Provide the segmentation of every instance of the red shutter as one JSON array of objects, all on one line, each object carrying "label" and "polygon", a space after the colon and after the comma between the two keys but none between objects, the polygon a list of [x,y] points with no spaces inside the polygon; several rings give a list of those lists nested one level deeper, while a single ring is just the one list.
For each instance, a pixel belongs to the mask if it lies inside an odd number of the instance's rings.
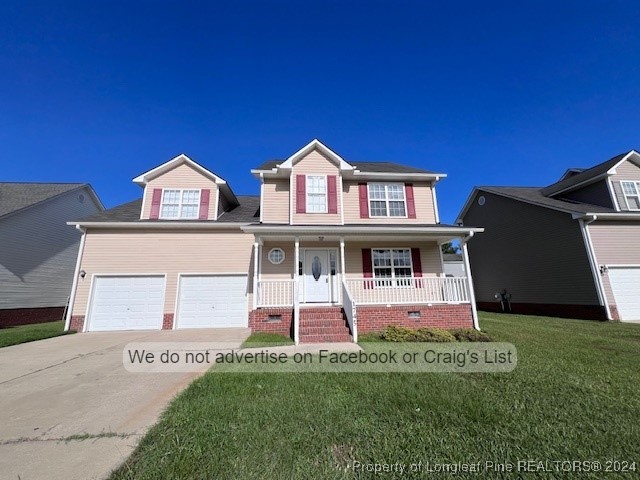
[{"label": "red shutter", "polygon": [[[372,259],[372,254],[371,249],[362,249],[362,261],[363,267],[362,265],[363,276],[366,278],[373,278]],[[364,282],[364,288],[367,289],[373,288],[373,282]]]},{"label": "red shutter", "polygon": [[328,190],[328,214],[337,214],[337,177],[334,175],[327,176]]},{"label": "red shutter", "polygon": [[153,189],[152,200],[150,214],[149,219],[158,219],[159,217],[162,198],[162,189]]},{"label": "red shutter", "polygon": [[210,189],[202,189],[200,195],[199,220],[208,220],[208,215],[210,196]]},{"label": "red shutter", "polygon": [[[422,277],[422,269],[420,253],[420,248],[411,248],[411,255],[413,270],[413,277]],[[422,288],[422,280],[416,280],[416,288]]]},{"label": "red shutter", "polygon": [[369,218],[368,199],[368,192],[366,183],[361,183],[357,186],[359,186],[359,196],[360,214],[360,218]]},{"label": "red shutter", "polygon": [[408,218],[416,218],[416,215],[414,197],[413,184],[408,184],[408,182],[405,186],[405,192],[407,208],[407,212]]},{"label": "red shutter", "polygon": [[305,175],[296,175],[296,213],[306,213],[306,179]]}]

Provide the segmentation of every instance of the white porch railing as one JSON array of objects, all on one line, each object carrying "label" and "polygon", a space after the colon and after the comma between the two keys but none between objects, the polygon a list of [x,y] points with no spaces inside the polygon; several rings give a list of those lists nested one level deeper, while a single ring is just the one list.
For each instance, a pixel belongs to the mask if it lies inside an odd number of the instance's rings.
[{"label": "white porch railing", "polygon": [[299,282],[293,279],[293,295],[294,315],[293,319],[294,323],[294,339],[295,345],[298,345],[300,340],[300,333],[299,335],[300,327],[300,308],[299,293]]},{"label": "white porch railing", "polygon": [[291,279],[285,280],[262,280],[258,281],[258,294],[257,307],[289,307],[293,305],[295,290],[295,280]]},{"label": "white porch railing", "polygon": [[386,304],[415,304],[438,303],[464,303],[469,302],[469,298],[466,277],[407,277],[394,279],[388,278],[347,278],[346,282],[348,290],[357,305]]},{"label": "white porch railing", "polygon": [[356,344],[358,340],[357,329],[357,317],[356,304],[353,299],[345,280],[343,280],[340,285],[341,285],[342,303],[344,312],[348,322],[352,334],[353,340]]}]

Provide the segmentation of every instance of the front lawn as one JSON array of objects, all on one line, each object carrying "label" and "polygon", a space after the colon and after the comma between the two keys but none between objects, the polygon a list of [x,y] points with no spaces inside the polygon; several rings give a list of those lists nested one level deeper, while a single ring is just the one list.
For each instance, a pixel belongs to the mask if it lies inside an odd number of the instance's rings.
[{"label": "front lawn", "polygon": [[0,348],[4,347],[43,339],[67,334],[73,332],[63,332],[64,321],[49,322],[36,324],[0,328]]},{"label": "front lawn", "polygon": [[[640,461],[640,325],[492,314],[481,314],[481,325],[496,341],[511,342],[518,348],[518,366],[512,373],[492,374],[427,373],[385,374],[318,373],[296,374],[206,373],[178,397],[142,441],[130,459],[113,474],[112,479],[268,478],[273,479],[312,478],[354,478],[353,462],[370,463],[435,465],[455,463],[576,460],[581,461]],[[426,473],[420,474],[382,473],[378,478],[450,478],[450,474]],[[531,478],[567,478],[568,473],[545,473]],[[579,478],[613,478],[602,473],[581,473]],[[486,471],[484,475],[457,474],[461,478],[500,476]],[[369,478],[374,475],[357,470],[354,477]],[[520,472],[508,478],[527,477]]]}]

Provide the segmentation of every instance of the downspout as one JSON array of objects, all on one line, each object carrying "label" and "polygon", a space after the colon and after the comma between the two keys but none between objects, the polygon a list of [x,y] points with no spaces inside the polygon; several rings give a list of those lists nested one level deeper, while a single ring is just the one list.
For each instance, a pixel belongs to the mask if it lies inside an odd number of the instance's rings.
[{"label": "downspout", "polygon": [[463,253],[464,262],[466,273],[468,289],[469,289],[469,299],[471,304],[472,312],[473,324],[475,329],[479,331],[480,330],[477,311],[476,302],[470,266],[469,256],[467,246],[467,242],[474,236],[474,232],[472,230],[467,236],[462,238],[461,241]]},{"label": "downspout", "polygon": [[78,280],[80,267],[85,243],[86,233],[86,229],[77,224],[76,223],[76,228],[83,233],[82,234],[78,254],[76,265],[74,270],[74,274],[72,284],[72,288],[70,293],[69,304],[65,321],[64,332],[69,330],[71,318],[75,301]]},{"label": "downspout", "polygon": [[585,244],[590,265],[600,303],[600,304],[605,306],[606,315],[608,320],[612,320],[612,318],[609,306],[601,276],[599,272],[598,264],[589,230],[587,226],[596,221],[598,217],[597,215],[592,215],[587,220],[583,219],[579,220],[581,230]]}]

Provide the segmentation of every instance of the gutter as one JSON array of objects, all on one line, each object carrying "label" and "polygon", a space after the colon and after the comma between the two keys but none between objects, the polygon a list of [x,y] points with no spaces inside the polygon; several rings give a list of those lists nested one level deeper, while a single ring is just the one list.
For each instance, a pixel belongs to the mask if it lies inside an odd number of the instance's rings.
[{"label": "gutter", "polygon": [[74,271],[74,275],[69,300],[69,304],[67,310],[67,314],[65,319],[64,332],[69,330],[72,313],[75,300],[80,267],[84,249],[86,234],[86,229],[85,229],[79,225],[75,225],[77,229],[82,232],[82,234],[76,264]]},{"label": "gutter", "polygon": [[200,222],[196,223],[168,221],[168,222],[157,221],[149,222],[141,222],[137,221],[129,222],[86,222],[79,221],[75,222],[67,222],[67,225],[72,225],[88,228],[108,228],[131,229],[173,229],[177,228],[184,229],[225,229],[240,228],[250,223],[232,222],[223,223],[219,222]]},{"label": "gutter", "polygon": [[592,223],[598,220],[599,216],[595,214],[592,214],[579,219],[579,223],[586,249],[599,300],[601,305],[605,306],[606,315],[608,320],[612,320],[612,317],[602,279],[599,271],[598,264],[591,236],[588,227]]},{"label": "gutter", "polygon": [[472,310],[472,314],[474,329],[480,331],[476,302],[475,294],[474,290],[469,258],[467,243],[473,237],[475,232],[472,229],[469,234],[461,239],[461,243],[463,252],[463,258],[465,267],[470,300]]},{"label": "gutter", "polygon": [[285,233],[322,233],[326,234],[331,232],[340,233],[386,234],[413,234],[438,233],[456,235],[465,234],[470,235],[483,232],[485,228],[443,227],[438,225],[418,227],[401,227],[395,226],[391,227],[374,225],[353,226],[331,225],[315,225],[297,226],[285,225],[277,226],[273,225],[243,224],[242,230],[249,233],[275,233],[280,234]]}]

